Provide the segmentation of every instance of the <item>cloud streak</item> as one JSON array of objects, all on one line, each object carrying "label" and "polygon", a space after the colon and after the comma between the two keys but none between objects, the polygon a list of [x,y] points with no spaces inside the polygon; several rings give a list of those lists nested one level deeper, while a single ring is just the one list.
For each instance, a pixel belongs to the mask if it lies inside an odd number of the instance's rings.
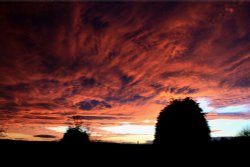
[{"label": "cloud streak", "polygon": [[44,138],[48,139],[49,138],[54,138],[52,139],[56,138],[56,136],[50,135],[41,134],[39,135],[34,135],[34,137],[40,138]]}]

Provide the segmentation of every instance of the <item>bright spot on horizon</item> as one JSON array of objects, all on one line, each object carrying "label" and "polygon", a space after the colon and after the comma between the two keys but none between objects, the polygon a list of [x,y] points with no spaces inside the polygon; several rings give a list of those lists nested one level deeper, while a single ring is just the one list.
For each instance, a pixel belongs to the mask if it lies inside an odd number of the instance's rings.
[{"label": "bright spot on horizon", "polygon": [[138,143],[136,144],[141,143],[139,144],[146,143],[152,143],[154,139],[154,136],[152,135],[123,135],[121,136],[114,136],[105,138],[104,141],[112,142],[123,143],[135,143],[133,144]]},{"label": "bright spot on horizon", "polygon": [[129,125],[125,124],[125,125],[114,126],[104,127],[99,128],[99,129],[111,132],[115,134],[130,134],[147,135],[151,135],[155,133],[155,126],[151,125],[152,126],[148,125]]},{"label": "bright spot on horizon", "polygon": [[145,120],[141,122],[146,123],[150,123],[155,121],[149,120]]},{"label": "bright spot on horizon", "polygon": [[59,126],[55,127],[47,127],[47,129],[51,130],[62,133],[65,133],[68,128],[68,126]]}]

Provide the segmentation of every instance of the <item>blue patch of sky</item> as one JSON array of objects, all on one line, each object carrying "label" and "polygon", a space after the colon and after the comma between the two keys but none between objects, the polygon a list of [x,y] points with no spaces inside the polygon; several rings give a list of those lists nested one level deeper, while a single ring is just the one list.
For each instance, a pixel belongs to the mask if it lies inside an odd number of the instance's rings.
[{"label": "blue patch of sky", "polygon": [[215,131],[211,133],[212,138],[213,137],[226,137],[237,136],[238,133],[243,129],[247,127],[250,127],[250,120],[238,120],[220,119],[215,119],[217,120],[212,120],[208,121],[208,123],[210,127],[211,131]]},{"label": "blue patch of sky", "polygon": [[245,105],[240,105],[230,106],[218,108],[217,107],[216,112],[221,113],[229,113],[242,112],[246,112],[250,111],[250,105],[243,104]]},{"label": "blue patch of sky", "polygon": [[212,111],[215,109],[211,106],[210,105],[211,103],[209,99],[207,98],[200,98],[196,101],[200,104],[199,105],[202,109],[204,113],[207,113]]},{"label": "blue patch of sky", "polygon": [[216,108],[212,106],[212,101],[207,98],[199,98],[198,100],[197,98],[197,103],[198,101],[199,105],[203,110],[203,112],[207,113],[213,111],[219,113],[228,113],[245,112],[249,112],[250,110],[250,105],[248,104],[236,105],[232,105],[224,107]]}]

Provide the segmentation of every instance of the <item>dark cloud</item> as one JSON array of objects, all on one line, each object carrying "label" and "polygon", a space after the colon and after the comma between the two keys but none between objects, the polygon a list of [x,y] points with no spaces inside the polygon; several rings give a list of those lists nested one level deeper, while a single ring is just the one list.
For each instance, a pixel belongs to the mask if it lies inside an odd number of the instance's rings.
[{"label": "dark cloud", "polygon": [[247,114],[240,112],[232,112],[230,113],[218,113],[219,116],[243,116]]},{"label": "dark cloud", "polygon": [[55,98],[53,101],[57,104],[66,105],[67,101],[66,103],[66,98],[62,97],[58,98]]},{"label": "dark cloud", "polygon": [[5,100],[10,101],[14,99],[13,95],[9,95],[11,94],[4,91],[0,91],[0,98],[4,99]]},{"label": "dark cloud", "polygon": [[30,85],[25,83],[18,83],[20,84],[12,85],[8,85],[3,87],[2,89],[6,91],[13,92],[24,92],[28,93],[30,90]]},{"label": "dark cloud", "polygon": [[135,95],[125,100],[127,102],[132,102],[140,100],[143,101],[149,98],[150,97],[146,97],[139,95]]},{"label": "dark cloud", "polygon": [[56,138],[56,136],[43,134],[38,134],[40,135],[34,135],[34,137],[41,138],[49,138],[47,139],[52,138]]},{"label": "dark cloud", "polygon": [[[47,3],[40,3],[38,7],[37,5],[36,11],[37,10],[40,12],[36,12],[32,3],[24,4],[18,3],[14,3],[16,4],[10,4],[6,5],[8,6],[10,10],[14,10],[8,15],[10,22],[14,24],[12,25],[23,26],[31,26],[36,28],[40,28],[53,27],[65,21],[69,18],[70,7],[67,7],[66,4],[62,4],[58,5]],[[22,10],[24,6],[28,10]]]},{"label": "dark cloud", "polygon": [[8,112],[9,114],[13,112],[13,113],[21,111],[24,112],[22,111],[38,110],[36,109],[43,110],[53,110],[58,108],[58,106],[52,103],[31,103],[23,102],[18,104],[14,102],[9,102],[5,103],[1,103],[0,106],[0,111],[2,111],[2,112],[7,114]]},{"label": "dark cloud", "polygon": [[198,72],[192,71],[188,71],[186,68],[185,70],[181,70],[166,72],[164,72],[160,74],[160,78],[164,79],[165,80],[174,78],[187,77],[196,77],[202,79],[209,80],[207,79],[212,79],[212,75],[208,73],[202,71]]},{"label": "dark cloud", "polygon": [[[250,58],[247,56],[241,56],[245,54],[244,52],[242,53],[238,53],[235,55],[233,55],[226,60],[227,61],[223,63],[231,65],[229,67],[224,70],[227,72],[231,72],[235,70],[236,70],[242,66],[247,65],[247,64],[250,60]],[[249,38],[250,40],[250,37]]]},{"label": "dark cloud", "polygon": [[103,20],[99,17],[97,17],[91,18],[87,17],[83,20],[88,24],[90,24],[93,28],[94,30],[99,31],[104,29],[108,26],[108,22],[107,22]]},{"label": "dark cloud", "polygon": [[174,87],[170,87],[170,86],[166,88],[166,91],[174,94],[193,94],[199,92],[199,89],[191,88],[189,86],[185,86],[180,88]]},{"label": "dark cloud", "polygon": [[7,113],[11,112],[9,113],[14,112],[18,112],[19,110],[18,104],[17,104],[13,102],[6,102],[8,103],[4,103],[0,104],[0,111],[7,114]]},{"label": "dark cloud", "polygon": [[60,118],[58,117],[49,116],[35,115],[26,115],[21,118],[24,118],[28,119],[43,120],[57,120]]},{"label": "dark cloud", "polygon": [[223,87],[238,88],[249,88],[250,86],[250,81],[249,77],[240,77],[236,78],[233,76],[229,76],[225,79],[222,79],[219,83],[219,85]]},{"label": "dark cloud", "polygon": [[96,82],[97,81],[93,78],[80,77],[82,78],[79,79],[82,87],[91,87],[95,86]]},{"label": "dark cloud", "polygon": [[[72,110],[76,109],[76,106],[73,105],[68,102],[66,98],[60,97],[61,98],[57,98],[52,100],[53,102],[54,107],[58,109],[61,108],[62,108],[63,111],[61,111],[62,114],[66,114],[64,113],[66,108],[69,109],[74,109]],[[70,113],[70,111],[65,112],[68,113]],[[59,110],[54,110],[57,111]],[[74,112],[73,110],[72,112]]]},{"label": "dark cloud", "polygon": [[41,62],[39,66],[39,68],[40,72],[47,75],[48,74],[49,74],[59,71],[60,68],[62,64],[60,62],[60,58],[52,55],[46,55],[46,56]]},{"label": "dark cloud", "polygon": [[123,84],[127,84],[131,82],[133,79],[133,77],[131,76],[124,75],[120,77],[121,80]]},{"label": "dark cloud", "polygon": [[167,100],[156,100],[155,102],[156,104],[160,104],[165,106],[169,103],[168,102]]},{"label": "dark cloud", "polygon": [[75,120],[109,120],[118,119],[118,118],[111,116],[72,116],[71,118]]},{"label": "dark cloud", "polygon": [[250,86],[250,77],[245,76],[245,77],[240,78],[235,82],[233,86],[238,87],[245,88],[249,88]]},{"label": "dark cloud", "polygon": [[165,72],[160,75],[161,78],[164,79],[169,79],[171,77],[176,77],[182,75],[183,72],[181,71],[174,71],[172,72]]},{"label": "dark cloud", "polygon": [[[112,5],[109,5],[105,4],[105,5],[94,4],[87,9],[89,10],[83,10],[81,13],[81,21],[84,25],[88,25],[95,31],[99,32],[108,27],[109,26],[109,22],[103,18],[103,17],[100,13],[102,12],[108,13],[110,9],[111,11],[110,6],[112,9]],[[93,11],[98,10],[101,12],[99,13],[97,13]],[[107,7],[109,6],[109,8]]]},{"label": "dark cloud", "polygon": [[208,113],[207,115],[207,119],[211,120],[216,119],[230,119],[235,120],[233,119],[242,120],[249,120],[250,118],[250,113],[249,111],[247,112],[239,112],[223,113]]},{"label": "dark cloud", "polygon": [[76,113],[72,111],[67,112],[63,111],[57,111],[59,112],[54,112],[51,114],[63,116],[73,115]]},{"label": "dark cloud", "polygon": [[191,94],[199,92],[198,91],[198,89],[193,89],[187,86],[177,89],[175,93],[178,94]]},{"label": "dark cloud", "polygon": [[46,110],[53,110],[58,108],[58,106],[56,104],[52,103],[42,103],[44,102],[34,103],[23,102],[18,105],[18,106],[20,109],[21,110],[37,109]]},{"label": "dark cloud", "polygon": [[107,101],[119,103],[123,104],[137,102],[145,102],[145,100],[147,100],[153,97],[150,97],[152,96],[147,97],[136,94],[131,93],[133,94],[130,95],[125,97],[117,96],[111,96],[105,97],[106,102]]},{"label": "dark cloud", "polygon": [[131,115],[129,114],[125,113],[127,114],[123,113],[104,113],[104,115],[107,115],[117,117],[115,116],[122,117],[126,117]]},{"label": "dark cloud", "polygon": [[32,106],[43,109],[52,110],[56,109],[58,107],[56,105],[49,103],[34,103],[36,104],[32,104]]},{"label": "dark cloud", "polygon": [[164,89],[164,85],[163,85],[159,83],[154,83],[150,84],[150,87],[154,88],[156,91],[160,91]]},{"label": "dark cloud", "polygon": [[79,106],[79,109],[84,110],[100,109],[104,109],[111,108],[112,106],[106,102],[105,101],[91,100],[85,100],[87,101],[82,101],[78,103],[77,102],[77,106]]}]

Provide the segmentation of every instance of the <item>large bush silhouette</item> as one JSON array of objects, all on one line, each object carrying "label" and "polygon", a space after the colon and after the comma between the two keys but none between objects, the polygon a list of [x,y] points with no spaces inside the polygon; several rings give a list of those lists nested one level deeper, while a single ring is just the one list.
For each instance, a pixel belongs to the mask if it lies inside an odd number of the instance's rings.
[{"label": "large bush silhouette", "polygon": [[75,126],[77,127],[69,127],[65,133],[64,134],[63,139],[62,137],[61,142],[65,143],[74,144],[86,144],[90,142],[89,136],[87,132],[82,130],[79,126]]},{"label": "large bush silhouette", "polygon": [[196,102],[190,98],[186,98],[184,99],[178,99],[172,100],[170,104],[164,108],[160,114],[159,114],[156,126],[155,138],[154,143],[157,144],[169,144],[176,143],[174,144],[202,143],[210,141],[210,131],[209,127],[205,118],[205,113],[202,113],[202,110]]}]

